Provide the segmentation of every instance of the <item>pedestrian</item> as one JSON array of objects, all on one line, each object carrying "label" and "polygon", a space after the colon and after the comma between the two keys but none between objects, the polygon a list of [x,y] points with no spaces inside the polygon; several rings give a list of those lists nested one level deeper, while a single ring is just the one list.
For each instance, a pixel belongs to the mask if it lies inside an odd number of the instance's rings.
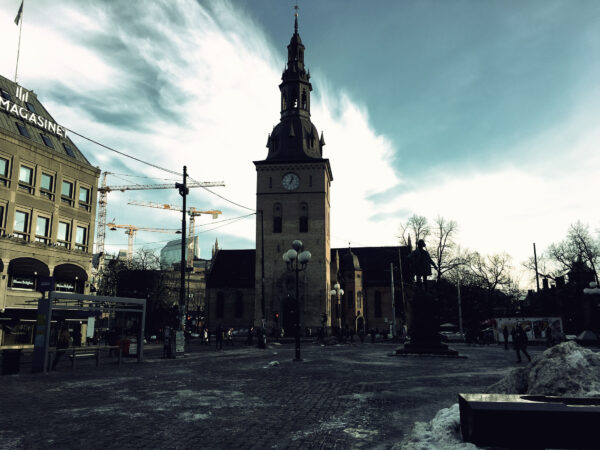
[{"label": "pedestrian", "polygon": [[361,344],[364,343],[365,335],[364,329],[362,328],[360,328],[358,332],[359,338],[361,342]]},{"label": "pedestrian", "polygon": [[59,360],[66,352],[66,350],[69,346],[71,338],[66,324],[63,324],[60,330],[57,341],[55,357],[52,366],[52,370],[55,370],[57,364]]},{"label": "pedestrian", "polygon": [[520,364],[521,360],[520,351],[527,357],[530,362],[531,358],[527,351],[528,338],[525,332],[521,326],[517,326],[513,338],[513,342],[514,348],[516,352],[517,358],[517,362]]},{"label": "pedestrian", "polygon": [[502,331],[504,339],[504,349],[507,350],[508,350],[508,338],[509,334],[507,326],[505,324]]},{"label": "pedestrian", "polygon": [[229,328],[227,331],[226,340],[227,345],[232,346],[233,346],[233,328]]},{"label": "pedestrian", "polygon": [[350,342],[353,343],[354,343],[355,330],[354,327],[351,327],[350,330]]},{"label": "pedestrian", "polygon": [[253,344],[253,336],[254,330],[252,326],[250,325],[248,329],[247,336],[247,344],[248,346],[252,346]]},{"label": "pedestrian", "polygon": [[545,332],[547,347],[552,347],[553,345],[553,340],[552,331],[550,326],[549,324],[546,328]]},{"label": "pedestrian", "polygon": [[222,350],[223,348],[223,337],[224,331],[220,324],[218,324],[215,330],[216,348],[216,350]]}]

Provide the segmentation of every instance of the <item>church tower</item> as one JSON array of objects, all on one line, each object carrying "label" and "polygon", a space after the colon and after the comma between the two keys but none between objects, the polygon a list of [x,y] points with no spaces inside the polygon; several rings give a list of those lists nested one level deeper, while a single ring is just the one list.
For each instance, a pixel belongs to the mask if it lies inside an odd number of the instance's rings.
[{"label": "church tower", "polygon": [[268,136],[267,143],[268,153],[265,160],[254,162],[257,173],[256,279],[255,294],[255,325],[261,326],[264,318],[267,328],[282,326],[287,333],[292,332],[293,310],[295,299],[295,275],[288,271],[282,256],[292,245],[292,241],[298,239],[302,241],[305,249],[311,252],[312,258],[305,271],[300,273],[299,289],[301,321],[303,327],[320,327],[323,313],[327,314],[327,323],[329,327],[331,315],[329,297],[330,283],[330,187],[332,176],[329,160],[322,157],[324,139],[310,120],[311,91],[310,74],[304,63],[305,49],[298,32],[298,16],[296,12],[295,16],[294,33],[288,46],[288,60],[282,75],[280,108],[280,121]]}]

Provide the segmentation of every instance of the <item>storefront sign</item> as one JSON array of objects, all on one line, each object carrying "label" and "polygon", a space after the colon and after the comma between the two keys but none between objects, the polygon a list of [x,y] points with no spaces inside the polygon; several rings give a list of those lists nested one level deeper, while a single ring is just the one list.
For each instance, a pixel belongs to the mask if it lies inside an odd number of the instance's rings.
[{"label": "storefront sign", "polygon": [[0,97],[0,109],[26,122],[28,122],[49,132],[60,137],[65,138],[67,135],[65,128],[53,122],[30,111],[27,108]]}]

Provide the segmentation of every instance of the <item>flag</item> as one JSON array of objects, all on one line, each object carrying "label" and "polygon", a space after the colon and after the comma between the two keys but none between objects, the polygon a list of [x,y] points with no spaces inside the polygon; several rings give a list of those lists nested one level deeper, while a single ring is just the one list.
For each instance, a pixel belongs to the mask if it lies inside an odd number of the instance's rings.
[{"label": "flag", "polygon": [[23,11],[23,6],[24,0],[22,0],[21,4],[16,17],[14,21],[17,26],[18,26],[21,19],[21,18]]}]

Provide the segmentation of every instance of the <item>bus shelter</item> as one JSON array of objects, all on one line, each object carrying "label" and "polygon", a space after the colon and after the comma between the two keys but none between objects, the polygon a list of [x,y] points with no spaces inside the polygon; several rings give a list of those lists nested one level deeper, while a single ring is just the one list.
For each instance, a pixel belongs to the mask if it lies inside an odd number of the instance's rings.
[{"label": "bus shelter", "polygon": [[105,313],[111,314],[122,313],[140,314],[140,318],[138,331],[136,356],[139,363],[143,361],[144,333],[146,310],[146,299],[115,297],[79,294],[51,291],[38,300],[36,327],[34,342],[34,349],[32,365],[32,372],[46,372],[48,366],[51,325],[53,314],[59,312],[73,312],[77,311],[85,313],[89,316],[95,316]]}]

